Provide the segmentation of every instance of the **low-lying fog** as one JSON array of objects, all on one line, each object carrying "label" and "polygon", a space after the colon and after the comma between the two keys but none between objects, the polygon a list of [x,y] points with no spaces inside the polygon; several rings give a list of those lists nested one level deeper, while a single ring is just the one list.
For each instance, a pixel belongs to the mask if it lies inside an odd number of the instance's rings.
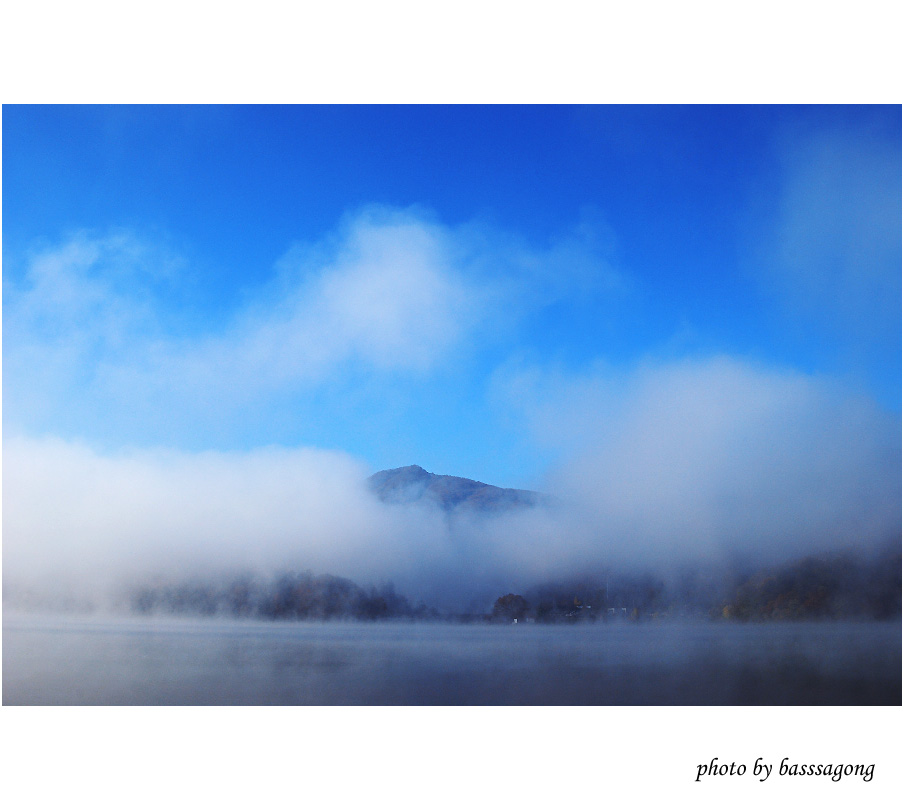
[{"label": "low-lying fog", "polygon": [[4,704],[264,704],[437,705],[535,704],[797,705],[864,704],[899,705],[901,698],[900,623],[730,624],[691,622],[570,626],[504,625],[229,622],[179,619],[72,619],[66,620],[4,619]]},{"label": "low-lying fog", "polygon": [[[400,594],[445,610],[486,609],[500,593],[524,591],[540,582],[611,569],[665,572],[681,566],[730,564],[743,559],[762,564],[840,548],[864,551],[901,539],[901,422],[867,401],[850,398],[810,377],[766,371],[731,359],[651,366],[626,377],[601,372],[569,387],[525,373],[505,381],[511,395],[529,392],[531,430],[561,449],[561,462],[534,487],[554,496],[554,504],[498,513],[461,510],[449,513],[429,503],[381,504],[366,487],[369,468],[342,452],[269,447],[247,452],[194,453],[144,450],[106,455],[76,441],[7,437],[3,450],[3,576],[7,604],[15,596],[109,606],[125,586],[247,571],[263,575],[295,570],[348,577],[366,586],[392,581]],[[431,470],[456,476],[466,471]]]}]

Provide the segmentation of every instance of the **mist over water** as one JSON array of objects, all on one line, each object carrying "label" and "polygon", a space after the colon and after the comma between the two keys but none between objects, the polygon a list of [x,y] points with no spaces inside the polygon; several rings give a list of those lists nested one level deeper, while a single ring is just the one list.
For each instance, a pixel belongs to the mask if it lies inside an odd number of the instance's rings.
[{"label": "mist over water", "polygon": [[418,623],[275,623],[186,620],[85,620],[4,616],[3,703],[10,704],[447,705],[568,705],[899,704],[901,700],[901,622],[761,625],[719,625],[703,623],[553,627],[522,625],[485,626]]},{"label": "mist over water", "polygon": [[[42,110],[12,109],[15,201],[68,200],[56,221],[44,208],[4,260],[3,597],[4,624],[4,694],[11,702],[512,703],[897,702],[899,695],[901,602],[900,115],[856,108],[646,111],[625,130],[633,158],[598,130],[576,137],[574,109],[456,110],[476,137],[450,139],[435,110],[347,110],[325,140],[307,138],[323,110],[273,110],[243,109],[177,138],[161,110],[130,111],[124,125],[117,109]],[[501,510],[493,497],[455,506],[416,496],[384,502],[366,484],[376,467],[422,464],[435,474],[477,478],[522,494]],[[318,189],[319,168],[303,196],[320,218],[270,194],[302,156],[322,168],[341,153],[344,174],[367,183]],[[178,193],[164,193],[155,212],[123,214],[122,189],[180,188],[201,192],[187,218]],[[101,207],[83,206],[84,182],[58,194],[67,167],[90,166],[105,154],[119,155],[93,189]],[[219,183],[193,169],[225,166],[236,207],[223,222]],[[409,162],[439,146],[429,167],[467,181],[440,185]],[[407,198],[428,207],[341,209],[352,201]],[[122,230],[122,223],[183,222],[184,234]],[[762,183],[768,217],[752,209],[748,194]],[[373,150],[376,132],[388,132],[392,150]],[[403,623],[440,617],[448,624]]]}]

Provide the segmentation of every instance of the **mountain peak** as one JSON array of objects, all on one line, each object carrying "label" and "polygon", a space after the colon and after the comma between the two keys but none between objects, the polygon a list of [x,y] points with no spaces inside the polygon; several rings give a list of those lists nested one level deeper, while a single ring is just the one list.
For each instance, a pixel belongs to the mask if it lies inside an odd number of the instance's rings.
[{"label": "mountain peak", "polygon": [[411,503],[422,500],[432,501],[447,511],[463,506],[484,511],[495,511],[536,505],[544,499],[539,493],[523,490],[502,488],[465,478],[430,473],[417,464],[377,472],[368,479],[368,486],[381,501],[389,503]]}]

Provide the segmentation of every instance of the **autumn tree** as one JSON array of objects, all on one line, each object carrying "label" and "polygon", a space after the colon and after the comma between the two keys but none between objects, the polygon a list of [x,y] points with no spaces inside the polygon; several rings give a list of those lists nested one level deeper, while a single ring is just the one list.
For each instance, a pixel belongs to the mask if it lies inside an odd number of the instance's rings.
[{"label": "autumn tree", "polygon": [[506,595],[499,597],[496,601],[493,608],[493,619],[512,621],[511,620],[524,618],[529,609],[529,604],[523,596],[510,593]]}]

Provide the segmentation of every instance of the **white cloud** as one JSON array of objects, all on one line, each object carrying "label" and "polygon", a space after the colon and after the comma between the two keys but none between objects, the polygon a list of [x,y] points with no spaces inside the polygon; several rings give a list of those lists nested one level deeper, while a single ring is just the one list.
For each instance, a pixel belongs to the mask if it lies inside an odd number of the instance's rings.
[{"label": "white cloud", "polygon": [[563,537],[553,516],[542,511],[498,516],[473,513],[451,516],[430,503],[383,505],[366,490],[366,468],[347,454],[307,449],[266,448],[248,452],[208,453],[146,450],[104,455],[76,442],[18,437],[5,441],[3,533],[4,588],[15,596],[34,594],[36,603],[67,597],[104,607],[132,585],[156,581],[175,582],[247,571],[264,576],[303,570],[345,576],[365,585],[391,581],[409,598],[460,610],[474,598],[488,598],[507,583],[531,581],[562,570],[563,549],[555,543],[583,542],[583,536]]},{"label": "white cloud", "polygon": [[[542,250],[532,249],[514,237],[472,223],[451,229],[418,212],[372,207],[351,217],[319,244],[295,247],[278,263],[276,274],[223,322],[205,331],[190,323],[175,324],[173,285],[180,282],[171,258],[123,235],[98,240],[79,235],[59,248],[34,256],[21,283],[7,284],[4,303],[7,425],[26,431],[51,431],[90,437],[118,431],[119,440],[168,442],[204,430],[207,422],[219,422],[239,433],[255,408],[263,413],[272,398],[289,397],[345,376],[375,374],[391,380],[401,375],[430,375],[478,342],[510,329],[524,313],[564,296],[588,291],[594,278],[612,279],[589,227]],[[161,293],[160,276],[172,283]]]},{"label": "white cloud", "polygon": [[901,428],[899,416],[880,411],[871,401],[850,396],[825,380],[725,357],[642,366],[624,373],[598,367],[581,376],[528,368],[497,382],[524,409],[525,420],[538,440],[560,451],[560,461],[548,484],[581,511],[579,522],[615,555],[630,559],[675,559],[713,554],[790,555],[814,549],[867,545],[895,539],[901,532]]},{"label": "white cloud", "polygon": [[840,391],[826,380],[726,357],[645,365],[623,372],[599,363],[583,374],[535,368],[499,372],[496,398],[508,412],[521,411],[534,439],[557,452],[561,461],[548,482],[564,507],[493,517],[447,519],[432,510],[382,507],[364,491],[365,465],[342,453],[302,449],[209,453],[163,451],[101,452],[71,441],[33,438],[43,432],[105,438],[108,426],[135,445],[173,426],[181,438],[206,431],[218,418],[234,432],[250,421],[267,421],[269,399],[329,385],[331,379],[430,375],[494,331],[509,329],[530,309],[585,290],[612,290],[618,280],[602,257],[607,249],[579,234],[540,250],[476,224],[449,229],[418,213],[376,209],[354,216],[320,245],[296,247],[284,257],[272,282],[215,331],[177,330],[157,288],[179,280],[169,259],[120,236],[98,241],[82,236],[33,260],[22,283],[8,285],[4,303],[4,576],[74,576],[83,586],[157,568],[199,570],[212,565],[309,568],[372,582],[390,578],[416,599],[468,593],[502,582],[521,588],[538,580],[622,562],[656,562],[733,553],[792,554],[815,547],[880,542],[901,533],[901,419]]},{"label": "white cloud", "polygon": [[344,453],[306,449],[265,448],[245,453],[183,453],[175,451],[145,451],[103,455],[81,444],[54,439],[11,438],[4,442],[4,474],[3,547],[5,581],[49,590],[74,588],[103,602],[113,586],[154,576],[182,577],[245,570],[263,572],[311,569],[376,582],[393,576],[407,582],[414,567],[420,572],[436,568],[448,550],[441,517],[429,511],[399,512],[381,507],[365,489],[366,468]]},{"label": "white cloud", "polygon": [[580,377],[529,370],[510,388],[537,436],[563,453],[548,480],[548,490],[560,499],[551,507],[499,514],[446,514],[428,505],[398,506],[380,504],[365,490],[366,466],[342,452],[270,448],[246,452],[135,451],[106,454],[60,439],[7,438],[4,448],[4,582],[46,589],[78,588],[96,600],[121,583],[160,575],[178,579],[245,568],[265,574],[294,569],[346,576],[365,584],[391,580],[409,597],[460,610],[477,599],[561,577],[633,565],[662,570],[686,563],[748,557],[756,562],[839,548],[870,548],[901,536],[901,421],[815,377],[758,367],[729,357],[642,367],[624,374],[598,369]]}]

